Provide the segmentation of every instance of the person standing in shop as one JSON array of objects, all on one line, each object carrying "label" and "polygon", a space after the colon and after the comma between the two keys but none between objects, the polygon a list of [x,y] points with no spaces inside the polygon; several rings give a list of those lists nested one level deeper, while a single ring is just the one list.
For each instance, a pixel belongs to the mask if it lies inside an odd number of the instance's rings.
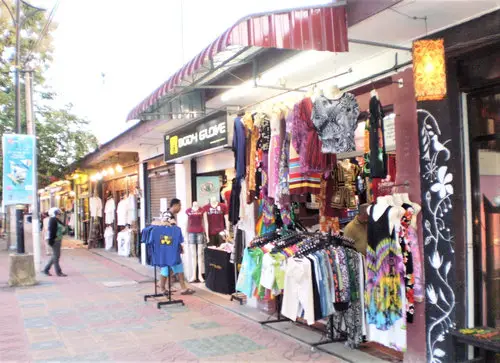
[{"label": "person standing in shop", "polygon": [[[187,287],[184,274],[183,266],[182,261],[180,264],[170,267],[163,267],[161,270],[160,284],[160,288],[163,293],[167,293],[166,285],[167,279],[169,275],[169,270],[176,275],[181,286],[181,295],[190,295],[196,292],[195,291]],[[173,198],[170,203],[170,207],[168,211],[163,214],[164,219],[171,225],[177,225],[177,215],[181,210],[182,206],[180,200],[176,198]],[[179,255],[184,253],[182,244],[180,244]],[[172,288],[171,292],[175,292]]]},{"label": "person standing in shop", "polygon": [[359,212],[356,216],[344,229],[344,236],[345,236],[354,240],[356,250],[366,256],[366,252],[368,243],[367,238],[368,216],[367,209],[371,205],[367,203],[359,206]]},{"label": "person standing in shop", "polygon": [[66,228],[63,223],[60,219],[62,216],[62,211],[58,208],[52,208],[49,210],[48,233],[48,243],[52,249],[52,256],[48,263],[43,271],[44,274],[51,276],[50,270],[53,264],[57,276],[66,277],[67,275],[62,272],[59,261],[60,261],[61,248],[63,235],[64,235]]}]

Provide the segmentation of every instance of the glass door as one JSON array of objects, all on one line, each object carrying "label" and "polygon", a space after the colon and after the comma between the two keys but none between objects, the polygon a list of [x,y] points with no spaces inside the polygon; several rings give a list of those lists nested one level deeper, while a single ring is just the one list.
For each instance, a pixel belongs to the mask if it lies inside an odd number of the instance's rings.
[{"label": "glass door", "polygon": [[471,144],[471,173],[474,231],[474,270],[475,290],[474,294],[475,306],[475,325],[485,327],[496,328],[500,327],[500,89],[496,87],[470,95],[468,100],[469,110],[469,128]]}]

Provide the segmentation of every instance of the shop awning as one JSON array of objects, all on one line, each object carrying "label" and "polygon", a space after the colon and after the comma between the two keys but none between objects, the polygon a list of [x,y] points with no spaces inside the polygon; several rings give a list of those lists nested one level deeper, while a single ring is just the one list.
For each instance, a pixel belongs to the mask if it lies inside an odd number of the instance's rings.
[{"label": "shop awning", "polygon": [[215,70],[219,67],[227,65],[229,60],[236,54],[249,47],[258,48],[272,48],[298,50],[311,50],[335,52],[348,52],[346,12],[345,5],[335,4],[289,10],[284,10],[247,16],[236,23],[172,76],[129,113],[127,120],[138,119],[141,114],[149,110],[159,101],[188,79],[196,79],[200,71],[206,73]]}]

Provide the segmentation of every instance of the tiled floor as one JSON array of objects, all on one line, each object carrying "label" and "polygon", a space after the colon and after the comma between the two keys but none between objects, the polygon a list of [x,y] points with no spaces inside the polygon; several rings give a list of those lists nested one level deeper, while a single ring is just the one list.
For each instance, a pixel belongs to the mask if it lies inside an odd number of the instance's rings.
[{"label": "tiled floor", "polygon": [[311,352],[309,347],[216,305],[194,295],[183,297],[186,306],[169,306],[157,309],[154,300],[144,304],[143,295],[152,292],[152,283],[131,283],[144,281],[144,277],[127,268],[82,249],[63,250],[62,266],[69,278],[41,277],[41,283],[33,287],[12,289],[5,285],[8,275],[8,255],[0,252],[0,352],[0,361],[208,361],[306,361],[341,362],[337,357],[317,352]]}]

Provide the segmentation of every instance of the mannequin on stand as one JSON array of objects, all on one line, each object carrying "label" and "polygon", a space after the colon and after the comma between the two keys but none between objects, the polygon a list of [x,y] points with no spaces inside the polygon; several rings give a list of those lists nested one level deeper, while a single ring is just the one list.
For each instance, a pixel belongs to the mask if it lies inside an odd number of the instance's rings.
[{"label": "mannequin on stand", "polygon": [[198,202],[194,201],[191,208],[187,209],[186,213],[188,217],[188,223],[187,227],[188,237],[189,254],[193,271],[192,276],[189,282],[204,282],[203,273],[204,275],[204,249],[206,245],[204,221],[205,210],[199,207]]},{"label": "mannequin on stand", "polygon": [[390,208],[388,217],[389,221],[389,228],[391,232],[395,230],[393,229],[400,223],[401,219],[405,212],[404,208],[400,207],[392,206],[388,203],[388,199],[384,197],[380,198],[377,198],[377,203],[373,205],[368,207],[367,212],[370,217],[372,210],[370,209],[374,208],[373,213],[373,220],[378,221],[380,217],[384,214],[388,207]]},{"label": "mannequin on stand", "polygon": [[216,197],[213,197],[210,199],[210,203],[203,208],[206,214],[204,215],[205,229],[207,236],[209,246],[219,246],[222,242],[219,233],[225,230],[228,235],[227,228],[229,225],[228,210],[226,205],[218,202]]}]

